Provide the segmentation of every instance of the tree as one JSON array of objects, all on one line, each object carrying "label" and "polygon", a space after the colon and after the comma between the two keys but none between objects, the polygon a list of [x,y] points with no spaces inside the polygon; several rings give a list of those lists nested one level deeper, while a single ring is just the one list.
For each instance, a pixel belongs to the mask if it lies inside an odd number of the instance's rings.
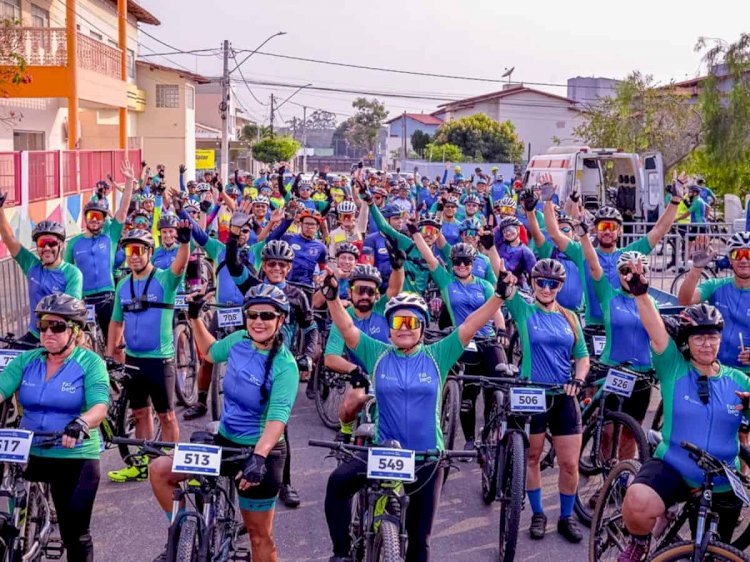
[{"label": "tree", "polygon": [[350,117],[338,125],[332,136],[332,143],[335,156],[346,156],[348,140],[347,139],[347,135],[354,123],[354,118]]},{"label": "tree", "polygon": [[352,118],[351,126],[348,129],[345,136],[351,145],[363,151],[374,153],[379,131],[384,121],[388,115],[388,111],[385,110],[385,106],[376,99],[368,100],[365,98],[357,98],[351,105],[358,111]]},{"label": "tree", "polygon": [[428,143],[424,149],[424,159],[431,162],[461,162],[464,160],[464,156],[458,146],[449,143],[445,143],[441,145],[437,145],[433,143]]},{"label": "tree", "polygon": [[452,144],[458,147],[462,153],[479,161],[510,162],[520,162],[523,155],[523,144],[518,138],[514,125],[509,121],[499,123],[483,113],[478,113],[470,116],[448,121],[442,124],[435,134],[433,141],[434,145]]},{"label": "tree", "polygon": [[290,136],[284,136],[282,137],[268,137],[254,144],[252,147],[253,158],[258,161],[268,164],[278,162],[291,160],[302,146]]},{"label": "tree", "polygon": [[334,129],[336,126],[336,115],[337,114],[322,110],[316,110],[307,118],[307,128],[313,130],[319,130]]},{"label": "tree", "polygon": [[253,143],[257,142],[259,138],[262,139],[270,136],[270,128],[268,127],[256,124],[249,124],[242,127],[239,140],[246,142]]},{"label": "tree", "polygon": [[656,87],[651,76],[635,71],[615,87],[615,97],[601,98],[582,111],[583,123],[573,130],[573,135],[585,143],[600,148],[618,148],[628,152],[639,153],[652,150],[661,152],[667,170],[685,160],[701,142],[701,115],[699,109],[690,103],[684,92],[674,86]]},{"label": "tree", "polygon": [[[26,60],[22,53],[23,43],[23,31],[19,20],[4,18],[0,18],[0,66],[0,97],[9,97],[9,87],[30,83],[32,80],[31,75],[26,72]],[[21,121],[23,115],[20,111],[12,110],[5,111],[4,107],[0,115],[0,123],[10,126]]]},{"label": "tree", "polygon": [[414,131],[411,137],[411,143],[412,147],[417,153],[422,154],[426,146],[430,143],[431,139],[430,135],[418,129]]}]

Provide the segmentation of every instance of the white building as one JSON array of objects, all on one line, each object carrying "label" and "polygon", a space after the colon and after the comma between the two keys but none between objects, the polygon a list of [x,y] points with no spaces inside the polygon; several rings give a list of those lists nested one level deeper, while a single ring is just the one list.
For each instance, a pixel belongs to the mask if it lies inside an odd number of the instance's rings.
[{"label": "white building", "polygon": [[601,77],[584,77],[579,76],[567,79],[567,97],[576,101],[584,105],[589,105],[594,103],[600,98],[607,98],[616,96],[616,87],[619,81],[614,79]]}]

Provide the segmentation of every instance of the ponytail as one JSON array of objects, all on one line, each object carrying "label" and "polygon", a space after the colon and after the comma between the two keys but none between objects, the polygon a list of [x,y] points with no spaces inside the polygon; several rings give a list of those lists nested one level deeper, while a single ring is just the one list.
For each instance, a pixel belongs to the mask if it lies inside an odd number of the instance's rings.
[{"label": "ponytail", "polygon": [[281,349],[284,344],[284,338],[281,329],[278,329],[273,339],[272,346],[267,357],[264,369],[264,376],[260,387],[261,399],[261,404],[265,404],[269,398],[268,382],[271,372],[273,363],[277,354]]},{"label": "ponytail", "polygon": [[578,342],[578,332],[576,318],[574,313],[568,309],[563,307],[555,300],[555,311],[562,313],[569,325],[573,333],[574,339],[574,347]]}]

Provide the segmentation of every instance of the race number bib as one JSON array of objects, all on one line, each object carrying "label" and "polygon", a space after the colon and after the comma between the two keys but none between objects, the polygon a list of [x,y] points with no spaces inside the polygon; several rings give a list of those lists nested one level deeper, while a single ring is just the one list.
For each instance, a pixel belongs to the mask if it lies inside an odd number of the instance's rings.
[{"label": "race number bib", "polygon": [[241,307],[234,307],[232,308],[218,309],[218,327],[228,327],[241,326],[243,323],[243,316]]},{"label": "race number bib", "polygon": [[368,453],[367,474],[367,478],[376,479],[410,481],[414,481],[415,465],[415,455],[414,451],[400,449],[380,448],[371,448]]},{"label": "race number bib", "polygon": [[634,386],[636,381],[636,376],[631,374],[616,370],[617,369],[610,369],[604,384],[604,391],[614,393],[624,397],[629,397],[632,395]]},{"label": "race number bib", "polygon": [[747,491],[743,483],[740,479],[731,468],[727,466],[725,469],[725,474],[728,479],[733,491],[738,498],[746,505],[750,507],[750,499],[748,496]]},{"label": "race number bib", "polygon": [[33,438],[33,432],[24,430],[0,429],[0,462],[17,463],[25,463],[27,462]]},{"label": "race number bib", "polygon": [[87,314],[86,318],[86,322],[88,323],[92,323],[92,324],[96,321],[95,314],[95,305],[86,305]]},{"label": "race number bib", "polygon": [[211,445],[178,443],[175,448],[173,460],[172,471],[176,473],[197,474],[212,476],[219,476],[221,461],[221,447]]},{"label": "race number bib", "polygon": [[511,389],[511,412],[516,413],[537,413],[546,411],[546,399],[544,389],[538,388],[527,388],[515,387]]},{"label": "race number bib", "polygon": [[466,345],[465,350],[466,351],[477,352],[478,350],[476,343],[473,339]]},{"label": "race number bib", "polygon": [[178,310],[185,310],[188,308],[187,305],[185,295],[176,295],[175,298],[174,308]]},{"label": "race number bib", "polygon": [[24,351],[20,350],[0,349],[0,372],[17,356],[19,355]]},{"label": "race number bib", "polygon": [[606,344],[606,336],[593,336],[593,349],[595,356],[599,356],[602,354]]}]

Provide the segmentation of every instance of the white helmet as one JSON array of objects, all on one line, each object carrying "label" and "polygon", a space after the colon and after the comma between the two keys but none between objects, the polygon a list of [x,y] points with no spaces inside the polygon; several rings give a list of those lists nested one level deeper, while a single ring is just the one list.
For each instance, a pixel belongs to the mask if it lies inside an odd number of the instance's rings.
[{"label": "white helmet", "polygon": [[355,214],[357,209],[357,208],[354,202],[346,200],[340,203],[337,208],[337,212],[340,216],[340,214]]},{"label": "white helmet", "polygon": [[649,261],[648,256],[637,251],[625,251],[618,257],[616,265],[618,272],[623,267],[628,265],[632,262],[638,263],[639,259],[643,266],[643,270],[644,274],[647,274],[649,270]]},{"label": "white helmet", "polygon": [[270,203],[269,199],[266,196],[260,195],[254,199],[252,203],[253,206],[262,204],[268,206]]},{"label": "white helmet", "polygon": [[392,315],[399,310],[408,309],[422,314],[425,322],[428,320],[428,306],[422,297],[415,293],[405,292],[401,292],[387,302],[384,312],[385,317],[389,320]]},{"label": "white helmet", "polygon": [[738,232],[732,235],[732,236],[727,243],[727,248],[729,252],[738,249],[745,249],[750,248],[750,232],[744,231],[742,232]]}]

